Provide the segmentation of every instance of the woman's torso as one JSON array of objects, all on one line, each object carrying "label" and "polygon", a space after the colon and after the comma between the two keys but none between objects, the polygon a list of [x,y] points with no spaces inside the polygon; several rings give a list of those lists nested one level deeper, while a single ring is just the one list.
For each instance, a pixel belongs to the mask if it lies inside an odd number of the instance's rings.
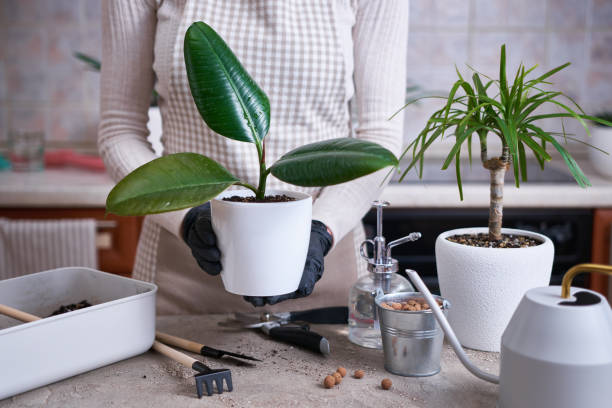
[{"label": "woman's torso", "polygon": [[[271,164],[284,153],[296,147],[321,140],[351,135],[348,102],[353,95],[351,27],[354,22],[354,10],[349,0],[228,0],[223,2],[212,0],[159,0],[158,24],[156,32],[154,69],[157,77],[156,89],[160,97],[160,107],[163,119],[163,141],[165,154],[187,151],[200,153],[220,162],[231,172],[247,182],[256,184],[259,169],[255,147],[249,143],[239,142],[219,136],[206,127],[195,107],[190,93],[183,61],[183,36],[190,23],[203,20],[218,32],[234,52],[250,74],[269,97],[271,106],[271,126],[265,140],[267,164]],[[217,311],[220,303],[234,309],[249,305],[241,299],[223,292],[218,277],[211,278],[198,269],[186,246],[151,222],[145,222],[135,269],[135,276],[160,282],[160,313],[185,313]],[[327,257],[324,277],[307,301],[301,300],[295,307],[319,306],[323,303],[345,304],[348,289],[364,266],[359,264],[355,242],[364,236],[360,226],[343,240]],[[306,191],[316,198],[319,188],[305,188],[288,185],[270,177],[267,187]],[[336,300],[339,293],[345,293],[344,298]]]}]

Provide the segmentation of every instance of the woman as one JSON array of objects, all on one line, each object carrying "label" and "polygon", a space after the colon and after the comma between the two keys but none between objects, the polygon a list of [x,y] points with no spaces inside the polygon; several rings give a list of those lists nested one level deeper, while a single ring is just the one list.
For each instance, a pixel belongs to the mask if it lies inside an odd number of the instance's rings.
[{"label": "woman", "polygon": [[[163,121],[164,153],[189,151],[203,154],[219,162],[239,178],[257,183],[258,166],[253,146],[216,135],[202,121],[190,94],[183,57],[183,40],[186,29],[195,21],[205,21],[221,35],[269,98],[271,106],[271,126],[266,141],[267,162],[272,163],[285,152],[307,143],[351,135],[376,142],[399,154],[402,138],[402,120],[388,118],[404,101],[408,14],[408,2],[400,0],[106,0],[103,6],[103,41],[99,149],[113,179],[118,180],[139,166],[155,158],[146,136],[147,109],[153,86],[158,94]],[[160,314],[210,313],[252,309],[252,304],[275,303],[269,299],[244,299],[224,291],[219,277],[203,273],[192,253],[193,245],[185,234],[192,224],[185,210],[146,217],[140,239],[134,271],[134,278],[157,282],[159,286],[158,309]],[[356,249],[365,236],[360,220],[381,192],[386,172],[382,171],[345,184],[322,188],[303,188],[287,185],[270,176],[268,188],[305,191],[313,196],[313,220],[320,222],[322,238],[329,234],[329,245],[322,244],[325,254],[325,272],[310,295],[269,309],[298,309],[346,304],[349,287],[366,271]],[[190,214],[197,217],[202,211],[193,209]],[[349,109],[351,98],[355,106]]]}]

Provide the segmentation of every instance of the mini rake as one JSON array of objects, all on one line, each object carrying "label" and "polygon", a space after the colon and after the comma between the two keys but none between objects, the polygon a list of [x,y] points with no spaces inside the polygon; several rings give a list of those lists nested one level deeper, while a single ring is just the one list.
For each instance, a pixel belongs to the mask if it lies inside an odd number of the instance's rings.
[{"label": "mini rake", "polygon": [[199,399],[203,394],[203,382],[209,397],[214,393],[214,384],[216,384],[218,393],[223,393],[224,388],[223,383],[223,379],[227,384],[227,390],[232,392],[233,388],[231,376],[231,372],[228,368],[214,369],[210,368],[200,361],[176,350],[156,340],[153,344],[153,349],[177,362],[198,372],[195,376],[196,388]]}]

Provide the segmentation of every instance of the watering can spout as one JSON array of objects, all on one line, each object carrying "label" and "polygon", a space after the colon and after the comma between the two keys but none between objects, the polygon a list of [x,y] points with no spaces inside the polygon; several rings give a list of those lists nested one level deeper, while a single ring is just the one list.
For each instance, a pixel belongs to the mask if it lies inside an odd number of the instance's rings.
[{"label": "watering can spout", "polygon": [[492,383],[497,384],[499,383],[499,377],[483,371],[477,367],[469,360],[458,339],[437,303],[434,299],[431,293],[422,280],[416,271],[407,269],[406,272],[411,281],[422,294],[429,304],[434,315],[437,320],[460,361],[470,372],[479,378]]}]

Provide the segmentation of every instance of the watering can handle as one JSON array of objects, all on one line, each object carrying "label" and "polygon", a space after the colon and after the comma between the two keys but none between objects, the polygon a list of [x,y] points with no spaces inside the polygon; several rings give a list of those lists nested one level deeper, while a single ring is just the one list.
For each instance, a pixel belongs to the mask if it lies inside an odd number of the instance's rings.
[{"label": "watering can handle", "polygon": [[423,295],[427,302],[429,304],[434,315],[441,327],[459,359],[466,368],[477,377],[489,382],[496,384],[499,384],[499,377],[493,375],[483,371],[471,363],[447,320],[444,315],[438,304],[434,299],[431,293],[419,276],[417,272],[413,270],[406,269],[406,273],[412,282]]},{"label": "watering can handle", "polygon": [[579,264],[574,266],[567,271],[563,277],[561,287],[562,285],[562,291],[561,298],[570,298],[570,293],[571,283],[575,276],[580,273],[587,272],[592,272],[610,275],[612,275],[612,266],[587,263]]}]

